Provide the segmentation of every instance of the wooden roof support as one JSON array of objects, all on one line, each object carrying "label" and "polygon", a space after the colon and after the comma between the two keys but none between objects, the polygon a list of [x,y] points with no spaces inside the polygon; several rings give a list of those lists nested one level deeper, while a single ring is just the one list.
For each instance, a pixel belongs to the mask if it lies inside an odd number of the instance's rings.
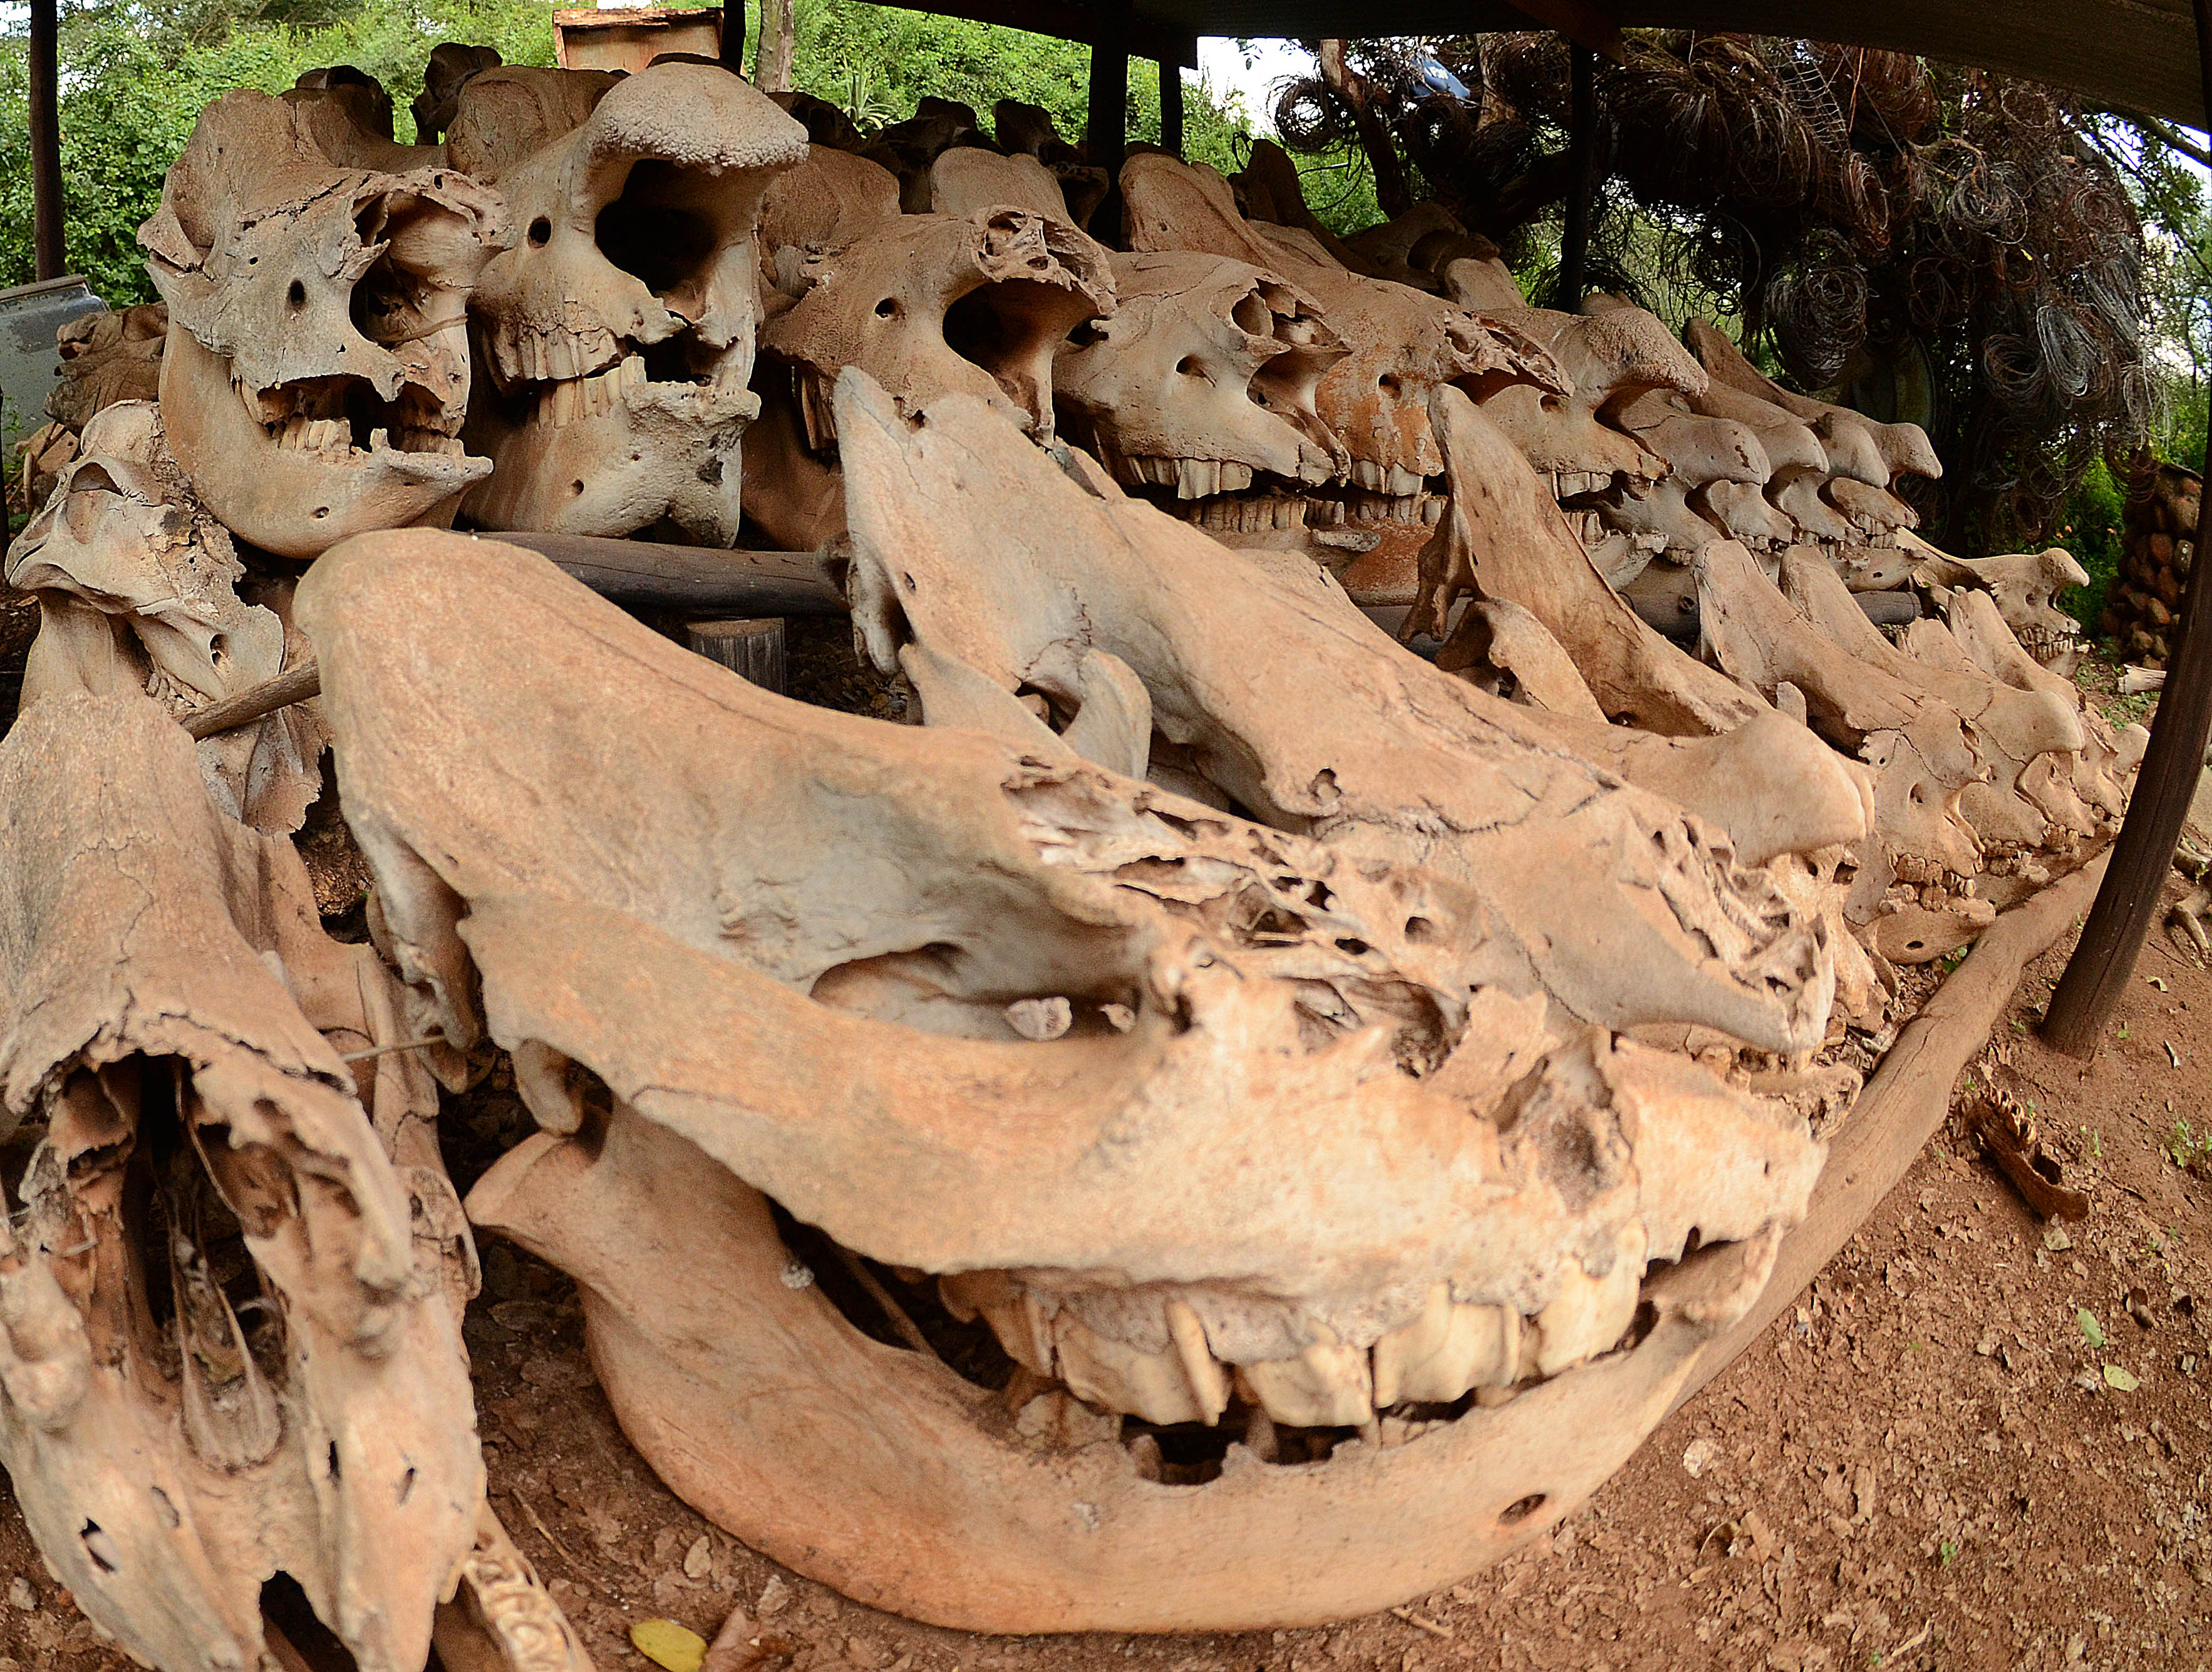
[{"label": "wooden roof support", "polygon": [[61,277],[67,272],[58,106],[58,0],[29,0],[28,83],[28,119],[34,206],[34,277],[40,281]]},{"label": "wooden roof support", "polygon": [[1184,92],[1180,65],[1164,60],[1158,62],[1160,112],[1160,145],[1163,149],[1181,159],[1184,148]]},{"label": "wooden roof support", "polygon": [[741,76],[745,74],[744,52],[746,42],[746,27],[743,0],[736,0],[736,4],[726,3],[723,8],[723,18],[720,38],[719,58],[723,65]]},{"label": "wooden roof support", "polygon": [[[2046,1012],[2042,1036],[2055,1049],[2081,1058],[2092,1055],[2134,970],[2156,909],[2203,763],[2208,736],[2212,734],[2212,588],[2204,584],[2202,556],[2192,566],[2181,605],[2179,635],[2129,809],[2094,908]],[[2206,0],[2192,0],[2202,85],[2208,106],[2212,106],[2212,8]],[[2195,550],[2202,555],[2209,524],[2201,502]]]},{"label": "wooden roof support", "polygon": [[1589,215],[1595,184],[1595,56],[1591,49],[1578,43],[1569,46],[1571,86],[1570,187],[1565,206],[1559,270],[1553,306],[1562,312],[1577,312],[1584,293]]}]

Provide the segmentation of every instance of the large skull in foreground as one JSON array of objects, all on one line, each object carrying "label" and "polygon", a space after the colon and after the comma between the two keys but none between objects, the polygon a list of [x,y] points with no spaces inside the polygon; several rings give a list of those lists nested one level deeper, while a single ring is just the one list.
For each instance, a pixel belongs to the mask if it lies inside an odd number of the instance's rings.
[{"label": "large skull in foreground", "polygon": [[420,1672],[435,1634],[447,1663],[498,1672],[581,1672],[572,1637],[486,1511],[459,1312],[474,1284],[472,1244],[437,1155],[434,1087],[393,1032],[393,984],[372,952],[324,937],[301,864],[289,843],[242,829],[210,805],[190,741],[144,697],[50,696],[20,718],[0,753],[0,1108],[9,1128],[43,1125],[0,1238],[0,1456],[40,1553],[85,1614],[138,1661],[173,1672],[305,1666],[288,1631],[328,1632],[363,1672]]},{"label": "large skull in foreground", "polygon": [[[1620,1042],[1480,976],[1483,907],[1418,860],[1272,830],[1077,758],[1131,692],[1103,657],[1087,729],[1024,745],[963,730],[898,728],[782,702],[680,650],[524,554],[421,532],[361,541],[319,564],[301,593],[335,719],[349,815],[379,876],[391,945],[413,982],[414,1024],[504,1044],[543,1131],[502,1160],[471,1197],[471,1213],[578,1277],[595,1366],[628,1433],[678,1492],[756,1546],[866,1601],[952,1624],[1001,1630],[1247,1626],[1333,1618],[1420,1594],[1547,1527],[1605,1476],[1660,1416],[1697,1346],[1748,1304],[1821,1158],[1800,1123],[1667,1055]],[[884,1304],[938,1331],[970,1371],[868,1338]],[[1527,836],[1571,842],[1571,806],[1534,789],[1556,764],[1528,753]]]},{"label": "large skull in foreground", "polygon": [[776,172],[805,158],[805,131],[762,94],[718,65],[667,62],[621,80],[599,72],[497,68],[476,75],[462,87],[448,149],[457,165],[495,183],[509,204],[515,241],[487,265],[469,307],[478,355],[488,377],[471,410],[468,435],[496,466],[465,502],[465,514],[483,526],[620,537],[665,521],[688,541],[726,547],[738,532],[742,435],[759,408],[750,389],[759,302],[755,239],[763,197]]},{"label": "large skull in foreground", "polygon": [[450,169],[426,166],[395,174],[338,166],[313,140],[314,105],[240,89],[208,106],[164,185],[161,207],[138,234],[171,318],[159,381],[170,447],[206,506],[238,536],[277,556],[306,560],[355,532],[451,520],[464,489],[489,472],[487,461],[467,457],[459,435],[471,391],[465,314],[469,291],[503,232],[500,200],[486,187]]}]

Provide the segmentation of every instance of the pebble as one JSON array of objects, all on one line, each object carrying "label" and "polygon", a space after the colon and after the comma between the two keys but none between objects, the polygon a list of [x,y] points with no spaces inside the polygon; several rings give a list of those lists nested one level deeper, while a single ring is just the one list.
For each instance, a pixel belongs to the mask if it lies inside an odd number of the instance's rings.
[{"label": "pebble", "polygon": [[10,1605],[20,1611],[27,1612],[34,1611],[40,1606],[36,1590],[24,1577],[19,1575],[11,1579],[8,1588],[8,1600]]}]

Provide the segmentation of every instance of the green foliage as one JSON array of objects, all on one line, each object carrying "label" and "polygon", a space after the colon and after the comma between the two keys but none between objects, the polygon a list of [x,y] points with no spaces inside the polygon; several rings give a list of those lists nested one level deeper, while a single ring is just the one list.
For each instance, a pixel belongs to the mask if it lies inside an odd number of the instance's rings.
[{"label": "green foliage", "polygon": [[[74,7],[63,18],[63,155],[70,263],[113,306],[152,299],[135,234],[157,204],[162,179],[204,106],[233,87],[281,93],[308,69],[348,63],[375,76],[392,95],[398,138],[415,138],[409,108],[430,50],[443,40],[495,46],[508,64],[552,64],[551,6],[540,0],[139,0]],[[842,106],[867,126],[903,119],[926,94],[968,102],[988,125],[994,101],[1007,96],[1044,106],[1070,140],[1081,139],[1087,114],[1088,48],[1048,37],[848,0],[798,0],[793,84]],[[0,288],[28,282],[33,273],[25,36],[0,33]],[[1250,142],[1240,113],[1219,109],[1196,83],[1185,83],[1185,155],[1231,173],[1242,167]],[[1375,221],[1372,181],[1334,173],[1316,162],[1317,209],[1332,225],[1351,230]],[[1128,125],[1132,140],[1156,143],[1159,135],[1158,67],[1140,58],[1131,62]],[[749,20],[748,40],[757,40],[757,14]]]},{"label": "green foliage", "polygon": [[2108,592],[2118,573],[2124,554],[2121,527],[2126,494],[2103,459],[2095,460],[2063,504],[2054,534],[2055,541],[2072,554],[2091,577],[2087,587],[2069,589],[2059,597],[2057,604],[2093,635]]},{"label": "green foliage", "polygon": [[[63,20],[63,159],[70,264],[112,306],[153,297],[136,242],[136,229],[157,205],[162,179],[205,105],[234,87],[281,93],[307,69],[350,63],[374,76],[393,93],[398,137],[410,142],[414,130],[407,108],[431,49],[445,39],[494,45],[510,63],[552,63],[550,7],[529,0],[362,0],[328,21],[307,24],[245,16],[224,32],[208,7],[167,13],[112,6],[80,7]],[[25,38],[0,35],[0,287],[27,283],[33,275]]]}]

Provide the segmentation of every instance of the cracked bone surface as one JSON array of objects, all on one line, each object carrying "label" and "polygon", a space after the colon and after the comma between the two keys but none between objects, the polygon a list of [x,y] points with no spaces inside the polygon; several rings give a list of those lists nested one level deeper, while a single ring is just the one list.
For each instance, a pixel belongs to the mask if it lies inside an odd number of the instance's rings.
[{"label": "cracked bone surface", "polygon": [[750,388],[760,307],[756,237],[763,198],[778,173],[805,158],[805,129],[764,95],[720,65],[666,61],[623,78],[599,72],[495,67],[462,85],[448,148],[455,165],[495,185],[508,204],[514,241],[488,263],[469,302],[470,329],[487,379],[471,404],[465,435],[495,466],[464,502],[465,514],[486,526],[617,537],[667,526],[686,542],[730,546],[739,529],[743,435],[760,407]]},{"label": "cracked bone surface", "polygon": [[420,1672],[434,1635],[483,1652],[464,1664],[527,1672],[529,1649],[567,1631],[542,1590],[497,1590],[459,1314],[475,1280],[471,1238],[437,1156],[434,1085],[404,1053],[346,1064],[340,1055],[394,1042],[396,986],[370,948],[341,945],[323,935],[305,872],[289,842],[240,827],[210,803],[190,740],[145,697],[62,695],[30,707],[0,747],[0,848],[1,1109],[9,1127],[43,1122],[0,1245],[0,1455],[40,1553],[85,1614],[137,1660],[173,1672],[302,1664],[264,1615],[265,1586],[285,1575],[362,1672]]},{"label": "cracked bone surface", "polygon": [[[8,550],[7,584],[38,598],[41,623],[24,668],[20,702],[24,708],[58,694],[143,692],[175,716],[222,701],[279,673],[305,647],[289,646],[285,623],[276,609],[241,601],[235,588],[246,575],[227,532],[200,505],[165,447],[160,411],[152,402],[128,401],[100,409],[84,428],[82,457],[64,470],[52,496]],[[197,745],[209,789],[225,812],[271,835],[296,830],[321,788],[319,757],[326,739],[310,706],[294,705]]]},{"label": "cracked bone surface", "polygon": [[501,203],[489,188],[451,168],[427,165],[393,173],[340,165],[316,145],[317,100],[289,100],[240,89],[208,106],[165,182],[161,208],[139,230],[151,275],[170,310],[159,382],[170,448],[202,502],[236,535],[278,556],[307,560],[350,532],[451,520],[465,490],[490,471],[489,460],[467,456],[459,435],[471,391],[464,316],[470,289],[503,234]]},{"label": "cracked bone surface", "polygon": [[1310,299],[1275,274],[1202,252],[1110,255],[1116,306],[1114,314],[1078,328],[1054,362],[1054,401],[1071,440],[1091,451],[1125,486],[1164,488],[1167,498],[1216,535],[1303,528],[1307,505],[1297,489],[1343,478],[1350,457],[1315,409],[1316,386],[1345,351]]},{"label": "cracked bone surface", "polygon": [[775,252],[779,284],[798,298],[763,326],[757,378],[763,412],[746,454],[745,513],[769,538],[791,549],[817,549],[846,526],[833,392],[839,374],[850,366],[868,374],[908,410],[949,392],[981,398],[1042,441],[1054,434],[1054,352],[1073,329],[1115,311],[1113,271],[1102,247],[1066,222],[1004,204],[966,215],[912,214],[860,222],[852,240],[835,248]]},{"label": "cracked bone surface", "polygon": [[[1315,832],[1345,852],[1431,871],[1480,903],[1460,918],[1468,978],[1550,994],[1579,1018],[1611,1026],[1690,1018],[1775,1049],[1809,1049],[1826,1025],[1829,973],[1817,936],[1735,856],[1724,835],[1559,748],[1554,721],[1474,689],[1391,643],[1305,560],[1237,555],[1120,490],[1073,452],[1056,463],[976,402],[948,398],[915,423],[856,374],[838,389],[847,474],[856,556],[849,583],[856,626],[878,666],[906,672],[930,723],[984,726],[1044,749],[1055,736],[1017,693],[1034,691],[1062,722],[1060,747],[1245,809],[1270,825]],[[1747,720],[1759,705],[1668,648],[1615,600],[1621,617]],[[1863,823],[1849,781],[1847,824],[1821,841],[1847,840]],[[1541,890],[1520,886],[1539,854],[1555,881]]]},{"label": "cracked bone surface", "polygon": [[[1263,827],[1086,763],[1041,729],[1032,746],[964,729],[898,727],[782,701],[668,643],[526,553],[417,530],[350,543],[303,583],[301,617],[319,649],[349,817],[380,879],[386,937],[410,981],[410,1024],[506,1045],[542,1130],[501,1161],[471,1195],[471,1214],[577,1276],[595,1365],[625,1430],[673,1488],[750,1543],[870,1603],[979,1630],[1174,1629],[1304,1624],[1398,1602],[1470,1571],[1548,1525],[1602,1480],[1659,1418],[1697,1346],[1748,1304],[1822,1160],[1797,1116],[1725,1087],[1686,1060],[1616,1041],[1474,977],[1466,893],[1415,864]],[[770,1203],[855,1256],[941,1279],[948,1307],[989,1319],[1006,1352],[1061,1379],[1019,1414],[935,1359],[866,1339],[803,1273]],[[1158,1484],[1158,1422],[1203,1435],[1223,1444],[1219,1477],[1197,1491]],[[973,399],[953,397],[914,435],[999,435],[1079,496],[1048,457]],[[881,394],[843,412],[866,471],[905,420]],[[1128,508],[1224,566],[1247,562],[1156,512]],[[546,797],[582,751],[603,765],[586,793]],[[397,629],[428,611],[451,626],[434,648]],[[1103,669],[1102,708],[1135,696]],[[1312,1468],[1268,1467],[1295,1440]]]}]

